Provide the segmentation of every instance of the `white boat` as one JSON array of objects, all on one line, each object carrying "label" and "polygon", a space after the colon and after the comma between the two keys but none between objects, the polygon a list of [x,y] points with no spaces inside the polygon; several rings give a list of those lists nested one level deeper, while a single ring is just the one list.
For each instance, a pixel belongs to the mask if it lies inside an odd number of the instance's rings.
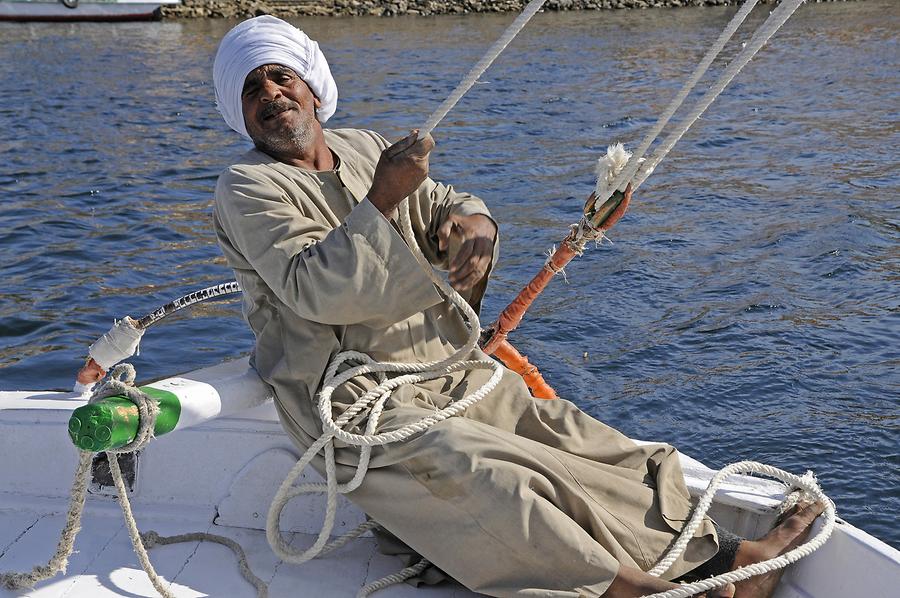
[{"label": "white boat", "polygon": [[[231,537],[245,547],[252,570],[268,584],[272,598],[306,596],[353,597],[361,586],[402,569],[404,562],[378,553],[373,537],[363,537],[322,558],[297,566],[279,562],[268,546],[265,534],[266,512],[278,486],[299,455],[279,425],[268,390],[243,358],[159,382],[155,386],[203,388],[206,397],[224,403],[240,397],[246,408],[157,438],[125,468],[136,518],[141,531],[155,530],[164,536],[202,530]],[[0,547],[0,572],[30,570],[33,565],[46,563],[55,548],[64,517],[77,456],[66,430],[71,412],[86,401],[72,393],[4,391],[0,393]],[[34,598],[91,598],[156,595],[135,556],[113,491],[100,466],[93,474],[83,524],[66,574],[44,582],[25,594]],[[825,546],[787,570],[775,598],[897,597],[900,586],[900,552],[840,519]],[[241,577],[233,554],[218,544],[190,542],[151,549],[150,560],[176,596],[255,597],[255,589]],[[778,482],[738,475],[720,488],[710,513],[722,525],[745,537],[759,537],[771,527],[786,489]],[[311,545],[321,526],[324,509],[318,498],[297,500],[286,508],[281,525],[296,547]],[[391,586],[375,595],[461,598],[475,595],[461,586],[449,583],[431,587]],[[702,493],[714,472],[690,457],[681,456],[687,483],[694,497]],[[344,533],[364,520],[363,514],[342,498],[334,534]],[[24,595],[1,590],[2,598]]]},{"label": "white boat", "polygon": [[179,4],[181,0],[10,0],[1,0],[0,5],[0,21],[117,21],[150,20],[159,18],[161,5]]}]

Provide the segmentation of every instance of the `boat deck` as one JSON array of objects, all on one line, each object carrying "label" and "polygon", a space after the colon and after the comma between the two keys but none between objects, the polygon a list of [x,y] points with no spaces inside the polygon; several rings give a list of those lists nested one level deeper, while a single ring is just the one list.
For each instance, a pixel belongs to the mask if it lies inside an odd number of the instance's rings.
[{"label": "boat deck", "polygon": [[[269,586],[269,597],[316,596],[328,598],[353,597],[362,586],[400,570],[403,564],[399,559],[379,553],[373,538],[359,538],[332,554],[297,566],[280,562],[269,547],[263,530],[221,526],[181,517],[175,507],[167,514],[156,510],[150,515],[137,514],[138,524],[143,531],[152,529],[165,536],[203,530],[237,540],[246,552],[251,569]],[[117,597],[140,598],[158,596],[138,563],[117,506],[107,504],[88,506],[67,572],[24,592],[0,591],[0,598],[98,598]],[[774,598],[829,598],[857,596],[893,596],[900,585],[900,558],[897,551],[841,521],[828,544],[787,571]],[[151,562],[177,598],[213,597],[254,598],[257,591],[241,577],[235,555],[226,547],[210,542],[189,542],[150,549]],[[0,571],[25,571],[51,557],[65,519],[61,502],[58,509],[0,508]],[[374,594],[388,598],[461,598],[478,596],[458,584],[449,582],[434,586],[395,585]],[[314,535],[296,532],[287,535],[295,546],[309,546],[314,540]]]},{"label": "boat deck", "polygon": [[[141,530],[154,530],[165,536],[195,531],[205,531],[230,537],[244,548],[251,568],[269,587],[269,596],[353,597],[363,585],[400,570],[403,565],[397,558],[379,554],[373,538],[360,538],[331,555],[297,566],[280,562],[269,547],[263,531],[183,521],[163,516],[138,517]],[[44,582],[27,592],[11,592],[0,589],[0,597],[61,598],[151,597],[158,596],[139,564],[119,511],[99,512],[92,510],[84,519],[66,575]],[[256,597],[256,591],[240,574],[235,556],[227,547],[211,542],[187,542],[180,544],[156,547],[148,552],[154,567],[178,598],[212,597],[247,598]],[[66,516],[61,513],[37,513],[25,510],[3,509],[0,513],[0,571],[24,571],[50,558]],[[446,583],[435,587],[415,588],[404,583],[378,592],[377,596],[401,598],[461,598],[477,595],[456,584]],[[296,546],[308,546],[316,538],[310,534],[294,533],[289,535]]]}]

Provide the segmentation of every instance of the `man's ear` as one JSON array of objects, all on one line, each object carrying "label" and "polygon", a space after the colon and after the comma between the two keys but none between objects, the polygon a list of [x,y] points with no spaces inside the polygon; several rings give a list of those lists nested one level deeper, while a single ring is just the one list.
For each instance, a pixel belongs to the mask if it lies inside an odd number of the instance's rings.
[{"label": "man's ear", "polygon": [[314,99],[314,107],[317,111],[320,107],[321,109],[321,102],[320,100],[317,96],[313,95]]}]

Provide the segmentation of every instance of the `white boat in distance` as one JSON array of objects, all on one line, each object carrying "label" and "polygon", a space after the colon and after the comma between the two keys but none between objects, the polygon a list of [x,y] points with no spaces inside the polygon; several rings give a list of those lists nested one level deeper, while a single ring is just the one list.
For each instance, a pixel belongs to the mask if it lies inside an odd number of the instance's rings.
[{"label": "white boat in distance", "polygon": [[[268,507],[279,485],[299,456],[279,424],[268,390],[244,358],[157,382],[153,386],[181,390],[184,417],[206,422],[176,430],[156,439],[135,457],[122,460],[139,529],[169,535],[202,531],[228,536],[244,546],[252,570],[268,584],[271,598],[310,596],[329,598],[354,596],[360,587],[401,569],[407,563],[379,553],[372,537],[363,537],[324,557],[299,566],[281,563],[268,546],[264,531]],[[71,393],[0,391],[0,559],[0,572],[28,570],[46,562],[55,549],[64,520],[77,454],[66,430],[70,414],[86,400]],[[99,598],[117,596],[156,596],[153,588],[138,564],[105,468],[96,460],[84,518],[67,571],[27,592],[0,591],[0,598]],[[900,552],[840,519],[827,544],[789,569],[783,577],[775,598],[897,597],[900,586]],[[253,597],[257,591],[241,577],[235,558],[228,549],[217,544],[190,542],[151,549],[150,560],[176,596]],[[759,537],[771,528],[785,491],[783,484],[754,477],[736,476],[720,488],[710,513],[720,524],[745,537]],[[285,509],[281,527],[295,548],[310,546],[321,527],[325,507],[320,497],[296,500]],[[461,598],[476,595],[454,583],[428,587],[392,586],[375,594],[384,597]],[[682,464],[691,494],[699,497],[715,472],[692,458],[682,455]],[[334,534],[344,533],[364,520],[364,514],[341,497]],[[193,410],[192,403],[209,405],[218,402],[224,415],[211,419]],[[301,481],[316,481],[318,477],[307,472]],[[226,404],[243,406],[230,414]]]},{"label": "white boat in distance", "polygon": [[161,5],[179,4],[181,0],[10,0],[1,0],[0,5],[0,21],[119,21],[152,20],[159,18]]}]

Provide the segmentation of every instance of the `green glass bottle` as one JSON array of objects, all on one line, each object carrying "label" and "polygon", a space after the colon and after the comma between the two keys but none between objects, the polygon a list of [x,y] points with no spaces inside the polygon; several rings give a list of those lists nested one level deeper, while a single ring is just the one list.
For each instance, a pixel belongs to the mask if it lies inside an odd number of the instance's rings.
[{"label": "green glass bottle", "polygon": [[[127,445],[135,438],[139,427],[139,412],[137,406],[124,396],[111,396],[94,403],[82,406],[73,411],[68,424],[69,435],[76,447],[82,450],[97,452],[118,448]],[[160,409],[154,428],[154,435],[160,436],[173,430],[177,425],[181,412],[181,404],[178,396],[173,393],[147,386],[139,388],[157,402]]]}]

